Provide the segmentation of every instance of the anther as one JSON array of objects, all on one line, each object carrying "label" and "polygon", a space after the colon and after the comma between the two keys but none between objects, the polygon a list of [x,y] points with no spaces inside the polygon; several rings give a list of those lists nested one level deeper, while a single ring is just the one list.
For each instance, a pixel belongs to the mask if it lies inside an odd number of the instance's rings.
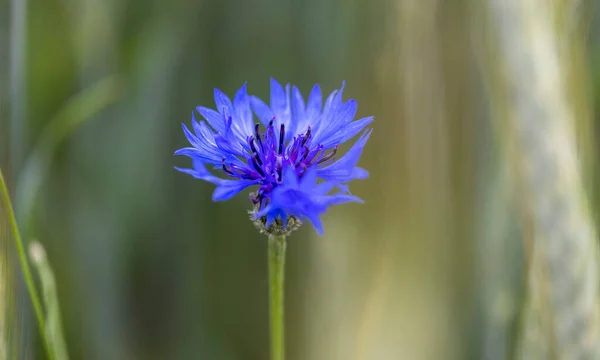
[{"label": "anther", "polygon": [[284,137],[285,133],[285,129],[284,124],[281,124],[280,131],[279,145],[278,154],[280,154],[281,155],[283,151]]},{"label": "anther", "polygon": [[329,153],[323,156],[323,158],[317,163],[320,164],[324,162],[329,160],[334,157],[337,151],[338,147],[337,144],[334,149]]},{"label": "anther", "polygon": [[311,135],[311,128],[309,125],[306,133],[303,138],[301,145],[304,146],[306,142],[307,142]]},{"label": "anther", "polygon": [[256,123],[255,126],[255,132],[256,140],[258,145],[261,149],[261,151],[264,151],[264,146],[263,148],[262,142],[261,135],[259,131],[259,123]]},{"label": "anther", "polygon": [[323,147],[324,146],[320,145],[310,153],[312,154],[309,158],[309,154],[308,151],[304,158],[304,161],[307,163],[312,163],[313,160],[320,154],[323,149]]},{"label": "anther", "polygon": [[255,152],[252,156],[252,160],[254,167],[259,174],[263,177],[265,177],[265,174],[261,167],[262,163],[260,159],[258,158],[258,154],[256,153]]},{"label": "anther", "polygon": [[309,155],[310,151],[309,147],[305,145],[304,145],[302,149],[304,150],[304,155],[302,157],[304,160]]},{"label": "anther", "polygon": [[258,165],[262,165],[263,163],[259,156],[258,157],[258,152],[254,144],[254,140],[255,140],[253,136],[250,136],[249,140],[248,140],[253,154],[256,155],[257,155],[257,162],[260,164]]},{"label": "anther", "polygon": [[225,162],[225,158],[223,158],[222,161],[222,167],[223,171],[232,176],[235,176],[233,172],[230,168],[226,166]]}]

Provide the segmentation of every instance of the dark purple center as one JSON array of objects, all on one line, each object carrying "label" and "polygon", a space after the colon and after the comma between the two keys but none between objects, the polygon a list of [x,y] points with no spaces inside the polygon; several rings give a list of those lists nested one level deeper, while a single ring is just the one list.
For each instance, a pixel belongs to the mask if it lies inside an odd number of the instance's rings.
[{"label": "dark purple center", "polygon": [[307,128],[306,132],[295,137],[285,146],[285,125],[281,124],[277,135],[274,126],[274,118],[268,125],[264,133],[260,133],[260,125],[256,123],[254,134],[248,137],[249,152],[246,157],[246,166],[240,166],[223,161],[222,168],[224,172],[233,177],[249,180],[260,180],[260,189],[250,197],[254,204],[260,203],[276,186],[282,182],[282,174],[287,167],[292,167],[296,172],[297,176],[301,177],[309,166],[323,164],[333,159],[337,151],[337,145],[332,149],[326,149],[320,144],[312,146],[312,135],[311,126]]}]

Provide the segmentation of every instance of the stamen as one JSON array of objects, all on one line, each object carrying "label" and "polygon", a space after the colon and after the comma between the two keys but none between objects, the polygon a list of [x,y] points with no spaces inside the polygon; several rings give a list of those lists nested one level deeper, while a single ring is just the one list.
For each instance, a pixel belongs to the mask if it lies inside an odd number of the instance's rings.
[{"label": "stamen", "polygon": [[277,181],[278,180],[279,182],[282,181],[282,157],[278,156],[276,160],[276,168],[278,177]]},{"label": "stamen", "polygon": [[250,146],[252,151],[254,155],[257,155],[257,163],[258,161],[259,165],[263,165],[263,163],[259,155],[258,157],[258,152],[254,144],[254,140],[255,140],[253,136],[250,136],[249,141]]},{"label": "stamen", "polygon": [[291,144],[289,153],[290,157],[294,156],[294,155],[297,151],[297,139],[298,138],[294,137],[291,142]]},{"label": "stamen", "polygon": [[259,123],[256,123],[255,126],[255,131],[256,139],[258,146],[262,149],[260,150],[264,152],[264,148],[262,142],[261,135],[259,131]]},{"label": "stamen", "polygon": [[258,154],[256,153],[255,152],[252,156],[252,160],[254,167],[259,174],[263,177],[265,177],[265,174],[262,168],[261,167],[262,163],[260,159],[258,158]]},{"label": "stamen", "polygon": [[304,146],[306,142],[307,142],[311,135],[311,128],[309,125],[306,133],[303,138],[301,145]]},{"label": "stamen", "polygon": [[338,147],[337,144],[334,149],[329,153],[323,156],[323,158],[317,163],[320,164],[329,160],[334,157],[337,151]]},{"label": "stamen", "polygon": [[267,144],[268,148],[273,149],[274,152],[276,149],[276,137],[274,131],[274,125],[273,127],[274,117],[269,123],[269,124],[266,129],[265,134],[265,141]]},{"label": "stamen", "polygon": [[285,132],[285,128],[284,124],[281,124],[280,131],[279,145],[278,154],[282,155],[283,149],[284,138]]},{"label": "stamen", "polygon": [[231,164],[231,170],[233,174],[232,176],[238,177],[244,179],[251,180],[255,180],[259,178],[260,174],[250,169],[244,168],[239,167],[233,164]]},{"label": "stamen", "polygon": [[232,176],[236,176],[235,175],[231,169],[232,168],[227,167],[225,163],[225,158],[223,158],[222,161],[222,167],[223,171]]},{"label": "stamen", "polygon": [[309,163],[311,163],[319,154],[323,148],[323,147],[324,146],[320,145],[316,149],[312,151],[312,157],[311,155],[309,159],[309,155],[307,154],[304,160],[304,162]]},{"label": "stamen", "polygon": [[306,158],[309,154],[310,150],[308,146],[304,145],[302,149],[304,150],[304,155],[302,157],[303,159],[307,159]]}]

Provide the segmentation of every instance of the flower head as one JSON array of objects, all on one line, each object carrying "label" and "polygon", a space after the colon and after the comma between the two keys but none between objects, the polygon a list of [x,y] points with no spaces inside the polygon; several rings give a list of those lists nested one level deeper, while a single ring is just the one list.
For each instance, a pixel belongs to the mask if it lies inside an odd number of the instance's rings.
[{"label": "flower head", "polygon": [[[249,196],[254,206],[253,217],[268,232],[285,232],[290,219],[296,224],[303,218],[307,218],[322,235],[322,227],[319,216],[331,205],[361,200],[348,194],[347,183],[355,179],[365,179],[369,173],[356,165],[372,130],[364,128],[374,119],[370,117],[354,120],[357,105],[355,100],[342,101],[343,87],[330,94],[323,105],[321,90],[318,84],[314,86],[306,103],[297,88],[284,87],[271,78],[271,97],[269,106],[257,97],[247,95],[245,83],[235,96],[233,102],[217,88],[214,95],[217,111],[200,106],[196,108],[205,121],[197,121],[192,113],[193,133],[183,124],[183,131],[191,146],[177,150],[174,154],[189,156],[193,161],[193,169],[175,169],[217,185],[212,200],[220,201],[229,199],[247,187],[256,185],[258,190]],[[337,147],[362,132],[361,136],[344,156],[337,158]],[[214,176],[207,168],[209,164],[227,178]],[[338,194],[328,195],[334,188],[340,189]],[[261,122],[254,123],[253,111]]]}]

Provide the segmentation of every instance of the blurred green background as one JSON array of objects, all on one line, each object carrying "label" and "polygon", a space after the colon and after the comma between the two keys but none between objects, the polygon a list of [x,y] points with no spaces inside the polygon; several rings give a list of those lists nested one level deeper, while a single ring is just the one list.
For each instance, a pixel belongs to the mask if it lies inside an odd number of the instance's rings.
[{"label": "blurred green background", "polygon": [[[375,115],[374,131],[359,165],[371,172],[370,179],[352,184],[353,193],[365,200],[365,204],[334,207],[325,216],[325,237],[320,237],[307,225],[289,239],[286,293],[287,354],[290,360],[437,359],[512,359],[519,334],[526,285],[524,237],[512,188],[509,156],[503,150],[502,114],[493,94],[503,90],[497,69],[502,58],[493,52],[491,12],[486,3],[473,0],[305,0],[198,0],[0,0],[0,165],[8,182],[24,240],[38,239],[45,247],[56,278],[66,340],[71,359],[268,359],[266,238],[258,234],[247,217],[248,201],[244,194],[224,203],[211,202],[213,186],[175,171],[172,166],[189,166],[189,159],[172,156],[175,150],[187,145],[179,124],[190,121],[195,105],[214,106],[212,91],[216,86],[231,96],[247,80],[249,92],[265,98],[269,95],[269,77],[296,84],[306,96],[315,82],[328,94],[346,80],[345,96],[359,101],[358,117]],[[568,24],[569,59],[563,68],[578,120],[584,177],[593,210],[599,205],[595,132],[599,119],[594,112],[600,104],[600,61],[598,0],[579,1],[574,22]],[[43,359],[38,335],[3,207],[0,306],[8,309],[0,319],[5,348],[18,349],[19,359]]]}]

